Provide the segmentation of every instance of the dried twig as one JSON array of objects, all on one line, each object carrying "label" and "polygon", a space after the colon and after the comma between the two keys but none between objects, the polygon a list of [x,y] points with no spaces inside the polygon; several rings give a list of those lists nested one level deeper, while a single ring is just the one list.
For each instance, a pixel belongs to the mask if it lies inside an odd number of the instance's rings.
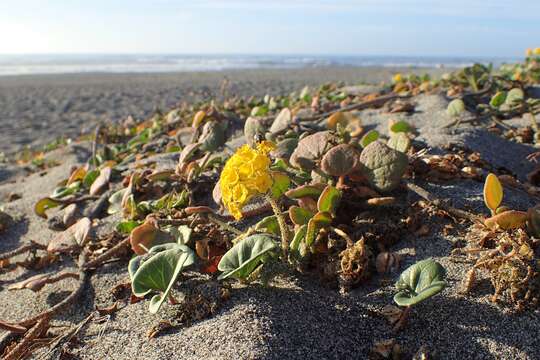
[{"label": "dried twig", "polygon": [[37,243],[33,241],[29,241],[31,242],[22,246],[14,250],[1,254],[0,255],[0,261],[5,260],[18,255],[22,254],[26,252],[37,250],[46,250],[48,246]]},{"label": "dried twig", "polygon": [[328,112],[316,115],[311,117],[299,119],[302,121],[315,121],[323,119],[332,115],[338,112],[344,112],[356,110],[360,110],[375,106],[380,106],[389,101],[396,99],[401,99],[410,98],[410,95],[399,95],[392,93],[393,94],[385,95],[381,96],[372,100],[366,101],[360,103],[354,104],[344,107],[338,108]]},{"label": "dried twig", "polygon": [[466,219],[472,222],[477,222],[481,218],[467,211],[455,208],[451,206],[444,200],[438,198],[423,188],[411,182],[407,182],[407,188],[415,193],[422,198],[428,201],[437,207],[443,210],[456,217]]},{"label": "dried twig", "polygon": [[82,267],[83,270],[87,270],[93,268],[95,268],[116,255],[117,255],[124,251],[129,245],[129,237],[127,237],[113,247],[94,259],[85,263]]},{"label": "dried twig", "polygon": [[44,316],[38,320],[34,326],[26,333],[22,339],[3,359],[6,360],[17,360],[21,358],[28,350],[32,342],[37,338],[41,336],[46,329],[49,323],[49,316]]}]

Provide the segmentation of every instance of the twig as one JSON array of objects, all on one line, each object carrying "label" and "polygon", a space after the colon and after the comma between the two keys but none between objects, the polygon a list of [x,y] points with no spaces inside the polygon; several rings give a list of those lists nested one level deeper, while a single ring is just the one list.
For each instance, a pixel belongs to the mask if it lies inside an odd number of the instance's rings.
[{"label": "twig", "polygon": [[229,231],[235,234],[236,235],[241,235],[244,233],[243,232],[228,224],[220,219],[215,215],[211,213],[207,214],[209,220],[213,222],[224,229]]},{"label": "twig", "polygon": [[127,237],[113,247],[94,259],[85,263],[82,267],[83,270],[87,270],[98,266],[102,264],[109,259],[125,250],[125,248],[129,246],[129,237]]},{"label": "twig", "polygon": [[345,107],[335,109],[331,111],[306,118],[299,119],[302,121],[314,121],[322,119],[330,116],[338,112],[346,112],[356,110],[360,110],[368,108],[374,106],[379,106],[391,100],[397,99],[401,99],[410,98],[412,95],[398,95],[392,93],[392,94],[381,96],[375,99],[355,104],[350,105]]},{"label": "twig", "polygon": [[428,201],[437,207],[443,210],[456,217],[466,219],[472,222],[477,222],[481,218],[467,211],[455,208],[451,206],[445,201],[438,198],[423,188],[411,182],[406,183],[408,189],[412,191],[422,198]]},{"label": "twig", "polygon": [[5,260],[23,253],[35,250],[46,250],[48,246],[37,243],[37,242],[32,241],[30,242],[30,243],[22,246],[14,250],[1,254],[0,255],[0,261]]},{"label": "twig", "polygon": [[55,341],[50,344],[50,348],[48,352],[37,358],[42,360],[55,351],[60,345],[64,341],[68,342],[81,331],[84,326],[89,322],[95,318],[96,312],[93,312],[75,326],[68,329],[66,333],[57,337]]},{"label": "twig", "polygon": [[28,331],[22,339],[4,358],[4,360],[17,360],[21,358],[28,350],[30,346],[32,341],[41,336],[49,323],[49,319],[46,315],[38,320],[36,324]]}]

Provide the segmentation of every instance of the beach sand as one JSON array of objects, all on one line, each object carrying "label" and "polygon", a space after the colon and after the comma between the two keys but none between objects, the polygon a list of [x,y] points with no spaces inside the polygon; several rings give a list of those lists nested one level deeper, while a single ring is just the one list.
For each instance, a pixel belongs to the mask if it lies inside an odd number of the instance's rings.
[{"label": "beach sand", "polygon": [[[293,91],[299,91],[306,85],[317,86],[326,82],[344,82],[348,84],[369,83],[377,83],[390,80],[395,72],[412,72],[409,68],[386,68],[330,67],[287,70],[240,70],[236,71],[136,74],[84,74],[5,76],[0,78],[0,151],[10,155],[28,145],[34,147],[41,146],[61,136],[74,137],[92,130],[98,122],[122,120],[131,115],[137,119],[145,118],[150,115],[157,109],[167,110],[181,101],[190,102],[219,97],[222,84],[225,78],[229,80],[228,95],[235,94],[242,97],[287,94]],[[419,73],[427,72],[439,75],[443,70],[427,69],[413,69]]]},{"label": "beach sand", "polygon": [[[428,236],[419,237],[411,233],[390,249],[404,256],[399,272],[375,277],[343,297],[336,289],[327,288],[317,280],[293,274],[280,277],[269,286],[233,286],[230,299],[211,317],[152,339],[147,338],[147,331],[168,315],[168,305],[160,315],[149,315],[147,301],[126,306],[109,318],[88,324],[79,334],[80,343],[71,347],[77,358],[85,359],[365,359],[376,342],[393,338],[402,347],[406,360],[425,345],[435,359],[538,359],[540,346],[540,313],[530,310],[515,314],[508,304],[494,304],[490,300],[493,289],[484,274],[479,277],[479,286],[466,296],[460,293],[462,281],[471,265],[449,256],[456,242],[463,240],[461,232],[442,233],[442,226],[453,222],[448,219],[428,224],[432,230]],[[447,143],[461,144],[478,152],[496,168],[504,167],[522,179],[534,166],[523,159],[537,149],[529,145],[508,142],[484,129],[463,123],[457,128],[444,128],[452,119],[445,113],[449,101],[441,94],[418,96],[415,114],[387,114],[380,110],[365,110],[359,113],[365,126],[386,133],[388,117],[405,119],[417,129],[417,141],[422,141],[436,153]],[[15,192],[23,197],[4,204],[5,210],[19,221],[1,235],[0,252],[11,250],[31,239],[45,244],[56,234],[31,210],[37,200],[54,189],[55,184],[66,177],[72,165],[83,164],[89,157],[89,144],[81,142],[51,152],[48,157],[61,160],[61,165],[41,173],[0,183],[0,200]],[[440,294],[422,303],[415,309],[408,325],[401,333],[394,334],[385,319],[377,314],[386,305],[393,304],[394,284],[400,272],[413,262],[430,257],[441,262],[447,269],[449,286]],[[70,87],[82,92],[86,87],[117,94],[120,83],[132,92],[140,92],[150,107],[153,100],[167,98],[163,88],[175,89],[183,75],[175,75],[174,81],[163,75],[134,76],[138,83],[130,83],[131,77],[113,76],[115,81],[106,82],[107,76],[93,78],[87,75],[59,77],[54,80],[35,77],[13,79],[12,88],[29,88],[35,79],[34,95],[39,93],[41,83],[43,94],[68,94]],[[39,272],[19,270],[0,275],[0,320],[16,321],[37,313],[60,301],[74,288],[76,281],[68,280],[47,286],[36,294],[29,290],[7,291],[9,285]],[[342,80],[348,83],[386,79],[393,72],[386,69],[370,76],[368,70],[338,69],[314,80],[316,71],[291,72],[286,82],[270,78],[281,72],[260,72],[256,81],[244,71],[238,87],[248,92],[289,91],[317,81]],[[85,289],[82,300],[55,321],[57,325],[75,325],[97,307],[110,306],[114,301],[109,289],[128,279],[126,259],[104,266],[92,274],[91,283]],[[421,184],[439,197],[449,199],[452,205],[478,213],[484,212],[481,182],[472,179]],[[534,205],[535,199],[520,191],[505,188],[505,204],[521,209]],[[216,88],[223,74],[205,74],[215,83],[205,86]],[[108,111],[130,111],[108,108],[108,99],[92,100]],[[99,219],[100,227],[111,229],[114,218]],[[515,118],[511,124],[524,126],[528,120]],[[172,93],[169,100],[174,103],[181,95]],[[42,358],[58,359],[58,351]],[[74,266],[67,256],[62,266]],[[177,289],[181,293],[186,288],[180,283]],[[42,139],[29,133],[36,142]],[[47,350],[41,350],[36,356],[45,354]],[[59,270],[55,265],[47,271]]]}]

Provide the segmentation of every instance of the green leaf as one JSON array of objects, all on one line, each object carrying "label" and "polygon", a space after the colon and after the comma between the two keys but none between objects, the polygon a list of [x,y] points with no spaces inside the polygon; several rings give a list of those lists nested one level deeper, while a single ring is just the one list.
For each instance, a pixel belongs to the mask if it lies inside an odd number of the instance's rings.
[{"label": "green leaf", "polygon": [[285,174],[277,172],[273,172],[272,175],[273,183],[271,187],[271,193],[273,198],[276,199],[280,198],[287,190],[288,189],[290,184],[290,180],[288,176]]},{"label": "green leaf", "polygon": [[392,124],[389,129],[391,133],[407,132],[411,132],[412,130],[411,126],[406,122],[402,120]]},{"label": "green leaf", "polygon": [[387,146],[395,150],[399,151],[403,153],[406,153],[410,147],[411,143],[411,142],[409,138],[405,133],[401,132],[397,133],[393,133],[387,143]]},{"label": "green leaf", "polygon": [[169,233],[175,239],[178,244],[185,245],[189,243],[191,239],[192,234],[192,230],[189,226],[185,225],[173,226],[172,225],[163,228],[162,231]]},{"label": "green leaf", "polygon": [[193,264],[196,258],[194,252],[187,246],[176,244],[165,244],[152,247],[147,255],[138,257],[131,260],[128,268],[132,279],[132,288],[133,294],[140,297],[144,296],[153,291],[158,291],[162,294],[153,297],[149,308],[151,313],[157,313],[163,302],[168,296],[179,274],[184,268]]},{"label": "green leaf", "polygon": [[394,297],[394,301],[400,306],[409,306],[414,305],[442,291],[448,285],[444,280],[446,271],[443,266],[432,259],[427,259],[415,263],[404,271],[395,285],[399,291]]},{"label": "green leaf", "polygon": [[246,237],[224,254],[218,265],[218,270],[222,271],[222,273],[218,279],[223,279],[231,277],[242,279],[246,279],[261,262],[264,256],[273,250],[278,248],[278,244],[269,236],[261,234],[257,234]]},{"label": "green leaf", "polygon": [[305,239],[307,231],[307,225],[301,225],[295,233],[294,237],[290,245],[290,248],[291,252],[297,252],[299,251],[301,242]]},{"label": "green leaf", "polygon": [[117,224],[116,226],[116,230],[121,233],[124,234],[130,234],[133,229],[142,224],[142,222],[133,220],[125,220],[127,221],[122,221]]},{"label": "green leaf", "polygon": [[99,176],[100,172],[98,169],[94,169],[94,170],[87,172],[83,179],[83,184],[85,188],[90,189],[91,186],[98,176]]},{"label": "green leaf", "polygon": [[495,108],[499,108],[501,105],[505,103],[506,97],[506,92],[502,91],[499,91],[492,97],[489,104],[493,107]]},{"label": "green leaf", "polygon": [[317,184],[319,185],[303,185],[291,190],[287,191],[284,195],[292,199],[297,199],[301,198],[306,197],[318,198],[324,189],[324,185]]},{"label": "green leaf", "polygon": [[518,104],[523,101],[524,97],[524,93],[522,89],[518,88],[512,88],[508,93],[505,100],[505,104],[509,105],[510,106]]},{"label": "green leaf", "polygon": [[379,136],[380,136],[378,131],[374,130],[371,130],[368,132],[361,138],[360,143],[360,144],[363,148],[370,144],[372,142],[378,140]]},{"label": "green leaf", "polygon": [[332,221],[332,217],[330,213],[326,212],[319,212],[313,216],[313,218],[309,220],[307,227],[305,241],[308,247],[312,245],[314,241],[316,236],[321,228],[325,227],[330,225]]},{"label": "green leaf", "polygon": [[261,220],[256,224],[255,225],[255,229],[280,236],[281,233],[280,230],[276,215],[272,215],[266,217]]},{"label": "green leaf", "polygon": [[308,210],[297,206],[291,206],[289,209],[289,216],[292,222],[297,225],[304,225],[308,223],[309,221],[315,214]]},{"label": "green leaf", "polygon": [[317,207],[320,212],[329,212],[330,214],[334,214],[338,206],[342,196],[341,192],[336,188],[332,186],[328,185],[323,191],[320,196],[318,200]]},{"label": "green leaf", "polygon": [[124,188],[114,193],[110,196],[108,200],[109,202],[109,206],[107,210],[107,213],[112,215],[118,212],[122,211],[122,202],[124,195],[128,188]]},{"label": "green leaf", "polygon": [[70,195],[75,194],[80,189],[81,183],[80,181],[76,181],[67,186],[63,186],[56,188],[51,196],[53,198],[59,199],[60,198]]},{"label": "green leaf", "polygon": [[465,105],[462,99],[453,99],[449,104],[447,110],[447,114],[452,117],[457,117],[461,115],[465,110]]},{"label": "green leaf", "polygon": [[40,217],[47,219],[46,210],[56,207],[62,204],[62,202],[56,200],[49,197],[45,198],[42,198],[35,204],[34,209],[35,213]]}]

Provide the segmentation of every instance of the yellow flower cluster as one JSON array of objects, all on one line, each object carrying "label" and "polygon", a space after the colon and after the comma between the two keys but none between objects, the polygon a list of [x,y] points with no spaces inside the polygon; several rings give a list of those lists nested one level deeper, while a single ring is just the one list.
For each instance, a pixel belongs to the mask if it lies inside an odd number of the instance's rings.
[{"label": "yellow flower cluster", "polygon": [[526,51],[526,56],[529,57],[533,56],[534,55],[540,55],[540,48],[533,48],[535,49],[528,48]]},{"label": "yellow flower cluster", "polygon": [[253,196],[266,193],[272,185],[272,180],[269,169],[270,163],[270,159],[268,155],[275,147],[271,142],[263,142],[258,144],[256,150],[247,145],[242,146],[236,152],[226,163],[220,177],[220,185],[222,200],[225,206],[234,217],[238,220],[242,217],[241,209],[250,201]]}]

